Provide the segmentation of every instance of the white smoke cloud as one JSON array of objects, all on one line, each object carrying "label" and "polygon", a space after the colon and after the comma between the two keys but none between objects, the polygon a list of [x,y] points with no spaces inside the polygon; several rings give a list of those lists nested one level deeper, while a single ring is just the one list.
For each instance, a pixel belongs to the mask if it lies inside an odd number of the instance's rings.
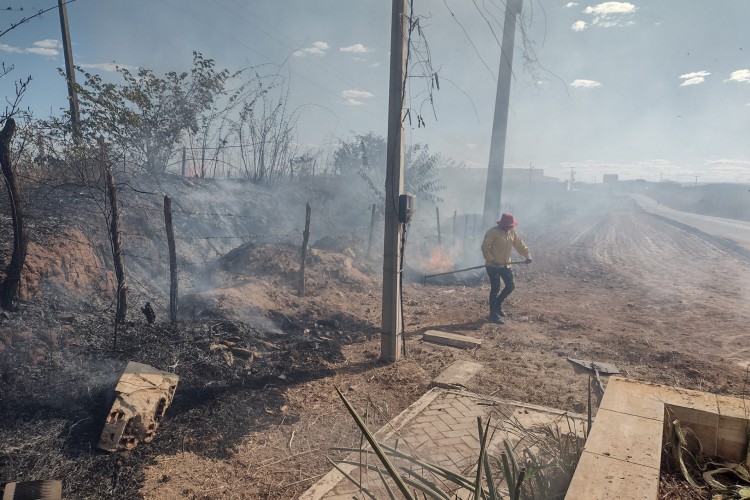
[{"label": "white smoke cloud", "polygon": [[587,26],[586,22],[582,20],[577,20],[572,26],[572,30],[578,32],[584,31],[585,30]]},{"label": "white smoke cloud", "polygon": [[685,80],[679,86],[688,86],[700,84],[705,82],[705,78],[711,74],[711,73],[702,70],[702,71],[693,72],[681,75],[679,78]]}]

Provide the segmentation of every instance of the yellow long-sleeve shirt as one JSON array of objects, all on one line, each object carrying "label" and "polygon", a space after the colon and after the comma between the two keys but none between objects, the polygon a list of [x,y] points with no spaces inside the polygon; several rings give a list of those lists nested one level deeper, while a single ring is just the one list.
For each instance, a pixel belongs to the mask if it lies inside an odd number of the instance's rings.
[{"label": "yellow long-sleeve shirt", "polygon": [[511,255],[513,247],[522,256],[527,259],[531,258],[531,254],[529,249],[518,234],[511,228],[506,230],[496,226],[486,232],[481,248],[484,257],[486,261],[486,266],[493,267],[502,267],[508,265],[511,261]]}]

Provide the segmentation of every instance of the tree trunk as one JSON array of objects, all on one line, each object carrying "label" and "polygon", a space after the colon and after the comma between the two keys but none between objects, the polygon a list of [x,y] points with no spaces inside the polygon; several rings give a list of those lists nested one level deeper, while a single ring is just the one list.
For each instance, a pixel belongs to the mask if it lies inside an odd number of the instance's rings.
[{"label": "tree trunk", "polygon": [[169,312],[170,322],[174,324],[177,320],[178,306],[178,281],[176,263],[176,251],[173,228],[172,219],[171,201],[169,197],[164,195],[164,208],[165,224],[167,236],[169,253],[170,275],[170,295]]},{"label": "tree trunk", "polygon": [[10,264],[6,270],[6,277],[0,288],[0,307],[7,310],[13,310],[15,300],[19,285],[27,249],[27,242],[22,211],[20,186],[10,162],[10,143],[16,128],[15,120],[8,118],[0,134],[0,165],[8,190],[10,202],[12,225],[14,236],[13,252]]},{"label": "tree trunk", "polygon": [[[119,227],[119,210],[116,189],[113,176],[108,162],[106,150],[103,139],[99,143],[100,149],[100,159],[101,165],[105,172],[107,194],[110,205],[110,225],[109,229],[111,245],[117,283],[117,308],[115,318],[115,332],[117,331],[117,326],[125,320],[127,309],[127,286],[126,288],[124,265],[122,255],[122,242]],[[115,333],[115,349],[117,341]]]}]

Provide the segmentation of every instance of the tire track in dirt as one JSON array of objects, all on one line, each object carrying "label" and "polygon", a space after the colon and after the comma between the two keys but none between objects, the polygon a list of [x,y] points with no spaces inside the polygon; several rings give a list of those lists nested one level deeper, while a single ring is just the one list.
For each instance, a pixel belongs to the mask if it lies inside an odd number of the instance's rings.
[{"label": "tire track in dirt", "polygon": [[[630,312],[618,313],[631,316],[630,321],[658,332],[660,338],[675,346],[682,344],[699,355],[717,355],[745,365],[750,361],[749,336],[745,333],[750,317],[747,312],[747,304],[750,299],[750,266],[744,257],[720,247],[700,237],[640,211],[620,207],[612,210],[601,210],[578,217],[545,242],[548,246],[545,252],[551,262],[557,261],[567,275],[579,278],[584,282],[597,284],[611,290],[615,297],[621,295],[625,306],[631,307]],[[645,310],[656,320],[639,321],[640,312]]]}]

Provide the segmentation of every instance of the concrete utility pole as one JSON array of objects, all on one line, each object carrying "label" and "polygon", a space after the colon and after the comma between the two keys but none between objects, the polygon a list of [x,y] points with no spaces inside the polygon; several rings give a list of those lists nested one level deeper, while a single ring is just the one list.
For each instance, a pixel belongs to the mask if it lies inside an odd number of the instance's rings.
[{"label": "concrete utility pole", "polygon": [[522,0],[507,0],[501,51],[501,56],[496,97],[486,189],[483,219],[483,228],[486,229],[492,226],[497,218],[501,209],[501,196],[507,128],[515,33],[516,29],[516,18],[520,15],[522,7]]},{"label": "concrete utility pole", "polygon": [[66,76],[71,116],[71,121],[74,138],[80,137],[80,118],[78,101],[75,89],[75,71],[72,53],[65,0],[58,0],[58,7],[61,27],[63,48],[66,72]]},{"label": "concrete utility pole", "polygon": [[400,263],[402,251],[400,244],[404,232],[398,216],[399,196],[403,191],[404,180],[403,163],[403,141],[402,126],[404,115],[404,84],[406,73],[406,38],[408,31],[406,12],[407,0],[392,0],[391,58],[390,65],[389,103],[387,151],[387,166],[385,188],[385,216],[381,340],[381,359],[390,362],[398,361],[402,355],[403,341],[403,326],[401,318],[401,294]]}]

